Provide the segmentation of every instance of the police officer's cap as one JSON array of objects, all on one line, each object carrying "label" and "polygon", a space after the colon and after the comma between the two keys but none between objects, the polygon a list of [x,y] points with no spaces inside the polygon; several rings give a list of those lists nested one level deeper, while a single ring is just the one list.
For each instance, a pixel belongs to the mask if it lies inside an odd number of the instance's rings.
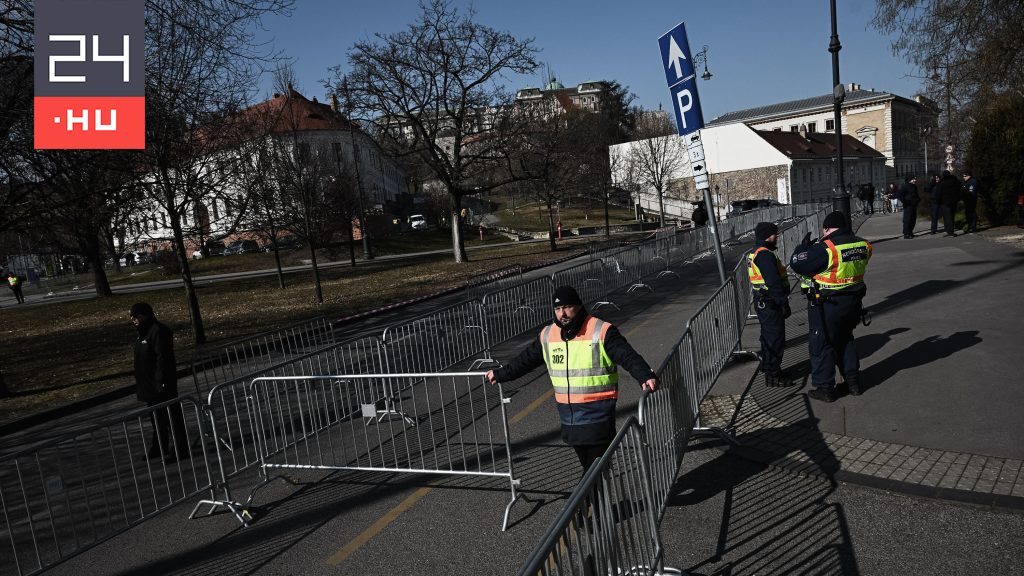
[{"label": "police officer's cap", "polygon": [[826,216],[823,222],[823,229],[838,228],[845,228],[849,225],[847,219],[844,213],[835,210]]},{"label": "police officer's cap", "polygon": [[761,241],[765,240],[774,234],[777,234],[778,230],[777,225],[771,222],[759,222],[755,228],[755,239]]}]

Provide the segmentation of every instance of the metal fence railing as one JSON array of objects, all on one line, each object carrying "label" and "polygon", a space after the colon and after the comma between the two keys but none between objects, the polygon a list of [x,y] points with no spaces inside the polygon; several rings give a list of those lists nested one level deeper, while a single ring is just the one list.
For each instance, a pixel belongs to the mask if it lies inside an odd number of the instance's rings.
[{"label": "metal fence railing", "polygon": [[[233,499],[231,486],[244,473],[284,466],[466,473],[508,477],[513,491],[504,521],[517,497],[502,393],[488,395],[479,373],[442,373],[466,361],[490,361],[491,347],[536,329],[551,319],[551,295],[558,284],[574,284],[589,305],[611,303],[612,293],[639,290],[651,278],[700,258],[714,247],[707,228],[657,231],[650,242],[627,246],[610,243],[594,246],[587,261],[529,281],[514,269],[472,289],[483,295],[391,326],[380,335],[336,343],[330,322],[322,317],[197,353],[192,362],[198,397],[185,397],[0,458],[0,545],[11,550],[0,555],[0,574],[32,574],[102,541],[175,504],[208,493],[192,510],[191,518],[204,506],[226,506],[243,524],[257,486],[251,488],[244,504]],[[679,343],[679,377],[709,387],[739,331],[732,321],[743,312],[725,293],[739,294],[739,278],[721,288],[706,306],[708,320],[694,320]],[[189,453],[147,459],[144,438],[151,412],[183,412]],[[688,386],[666,387],[676,430],[691,429],[700,399]],[[728,233],[741,236],[766,216],[791,217],[795,210],[772,209],[733,220]],[[328,450],[328,438],[337,449],[341,438],[361,444],[361,453]],[[623,478],[635,473],[623,459]],[[657,394],[650,401],[651,411],[662,400]],[[663,451],[653,461],[662,466]]]}]

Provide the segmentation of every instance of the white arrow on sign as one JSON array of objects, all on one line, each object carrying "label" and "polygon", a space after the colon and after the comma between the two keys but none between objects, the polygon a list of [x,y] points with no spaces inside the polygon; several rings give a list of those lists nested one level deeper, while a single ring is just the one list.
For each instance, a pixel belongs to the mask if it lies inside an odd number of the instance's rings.
[{"label": "white arrow on sign", "polygon": [[676,42],[674,37],[669,36],[669,49],[668,58],[669,62],[667,67],[674,67],[677,80],[682,77],[682,66],[681,61],[686,59],[685,54]]}]

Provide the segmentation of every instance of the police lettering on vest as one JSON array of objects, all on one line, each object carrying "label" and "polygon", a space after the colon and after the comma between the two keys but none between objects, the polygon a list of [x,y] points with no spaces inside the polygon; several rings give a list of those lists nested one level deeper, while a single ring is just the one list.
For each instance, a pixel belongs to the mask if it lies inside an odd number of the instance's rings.
[{"label": "police lettering on vest", "polygon": [[823,289],[839,290],[854,286],[862,283],[868,262],[872,254],[872,247],[870,243],[863,240],[837,245],[831,240],[824,240],[828,257],[828,268],[813,277],[814,281]]},{"label": "police lettering on vest", "polygon": [[591,316],[577,335],[569,341],[562,341],[558,324],[548,325],[540,334],[544,357],[554,390],[556,402],[564,404],[593,402],[618,398],[618,377],[617,368],[605,351],[604,340],[611,324]]}]

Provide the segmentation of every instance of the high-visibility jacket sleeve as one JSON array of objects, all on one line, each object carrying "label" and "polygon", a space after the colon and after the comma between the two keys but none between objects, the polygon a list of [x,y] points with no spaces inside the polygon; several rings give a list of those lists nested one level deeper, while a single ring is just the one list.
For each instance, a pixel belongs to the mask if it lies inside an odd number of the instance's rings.
[{"label": "high-visibility jacket sleeve", "polygon": [[796,248],[790,261],[790,266],[793,271],[801,275],[811,277],[827,269],[829,264],[827,249],[823,243],[819,242],[809,246],[805,245],[801,245]]},{"label": "high-visibility jacket sleeve", "polygon": [[754,261],[764,280],[769,297],[779,305],[784,305],[788,300],[789,293],[787,285],[779,273],[776,258],[772,252],[764,249],[755,256]]},{"label": "high-visibility jacket sleeve", "polygon": [[520,377],[528,373],[538,367],[544,365],[543,351],[539,338],[535,337],[530,342],[526,348],[516,357],[500,368],[494,370],[495,376],[499,382],[506,382]]},{"label": "high-visibility jacket sleeve", "polygon": [[613,362],[627,371],[639,384],[655,376],[654,372],[643,358],[629,343],[614,325],[608,331],[604,340],[604,349]]}]

